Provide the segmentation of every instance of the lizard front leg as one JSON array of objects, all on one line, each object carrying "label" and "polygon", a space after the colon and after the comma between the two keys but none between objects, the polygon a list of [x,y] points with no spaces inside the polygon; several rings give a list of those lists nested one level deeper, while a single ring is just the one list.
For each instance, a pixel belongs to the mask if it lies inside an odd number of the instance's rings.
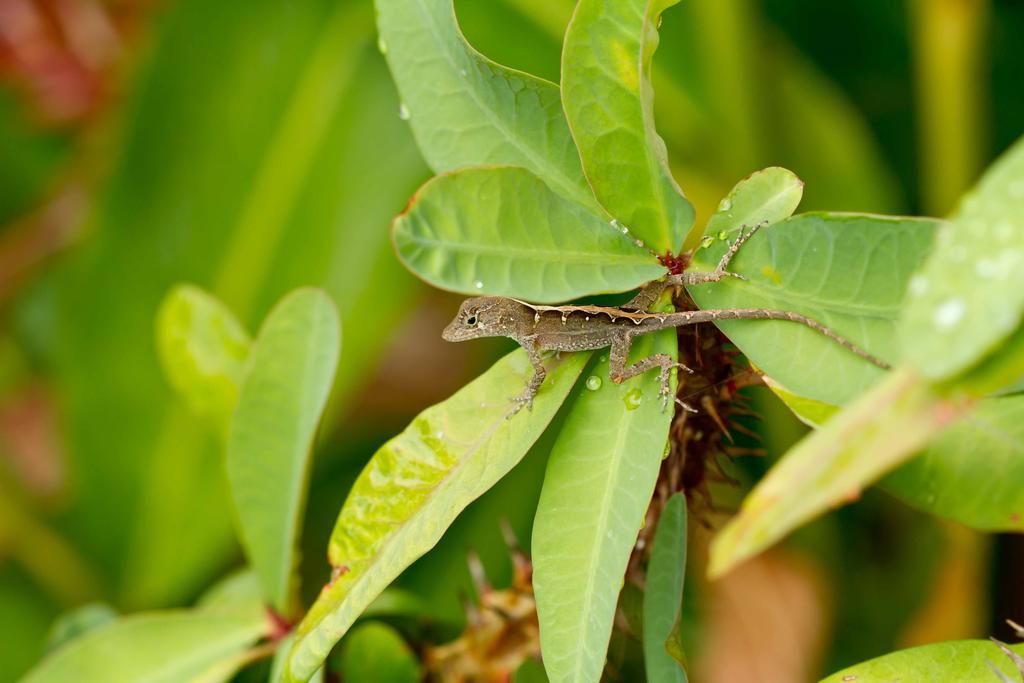
[{"label": "lizard front leg", "polygon": [[694,372],[683,364],[677,362],[670,356],[666,354],[654,354],[628,365],[629,354],[632,343],[632,334],[627,330],[623,330],[620,334],[613,338],[609,353],[609,377],[616,385],[656,367],[660,368],[659,379],[661,386],[659,392],[662,402],[663,411],[667,408],[671,395],[670,373],[673,368],[680,368],[690,373]]},{"label": "lizard front leg", "polygon": [[524,406],[531,410],[533,401],[546,377],[547,372],[533,339],[526,339],[521,342],[522,347],[526,352],[534,371],[522,395],[510,399],[517,405],[512,414],[517,413]]},{"label": "lizard front leg", "polygon": [[741,227],[739,234],[722,257],[713,272],[685,272],[668,278],[667,284],[680,285],[693,285],[719,281],[726,277],[731,277],[741,280],[747,280],[745,276],[732,272],[727,269],[732,259],[744,243],[766,223],[760,223],[750,228]]}]

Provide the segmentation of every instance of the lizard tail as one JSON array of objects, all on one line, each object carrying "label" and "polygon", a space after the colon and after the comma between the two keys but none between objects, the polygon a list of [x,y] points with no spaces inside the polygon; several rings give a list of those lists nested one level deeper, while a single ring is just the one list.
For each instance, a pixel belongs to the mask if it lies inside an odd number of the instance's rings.
[{"label": "lizard tail", "polygon": [[711,322],[720,320],[737,319],[760,319],[787,320],[801,324],[817,331],[826,337],[882,369],[891,369],[890,365],[816,320],[794,312],[768,309],[707,309],[675,314],[688,316],[684,323]]}]

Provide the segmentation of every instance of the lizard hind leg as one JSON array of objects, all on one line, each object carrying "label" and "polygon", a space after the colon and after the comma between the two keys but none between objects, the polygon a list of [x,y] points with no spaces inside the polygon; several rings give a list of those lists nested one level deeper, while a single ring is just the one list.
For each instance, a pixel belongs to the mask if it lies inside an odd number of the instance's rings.
[{"label": "lizard hind leg", "polygon": [[666,410],[671,399],[671,370],[676,367],[692,373],[692,369],[683,364],[676,361],[670,356],[666,354],[654,354],[628,365],[628,358],[632,340],[630,335],[624,335],[612,341],[609,358],[609,378],[617,384],[655,368],[660,368],[659,375],[660,389],[658,394],[662,401],[662,409]]}]

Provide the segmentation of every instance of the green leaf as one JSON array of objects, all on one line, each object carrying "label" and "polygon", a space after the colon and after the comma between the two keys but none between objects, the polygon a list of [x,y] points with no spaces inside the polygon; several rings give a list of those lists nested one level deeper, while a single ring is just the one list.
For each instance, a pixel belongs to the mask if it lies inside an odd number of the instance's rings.
[{"label": "green leaf", "polygon": [[265,597],[281,614],[289,615],[296,606],[295,578],[299,533],[305,502],[311,446],[331,387],[340,348],[340,329],[336,310],[325,292],[305,287],[285,297],[267,317],[254,344],[230,428],[227,449],[228,476],[241,528],[241,537],[252,566],[260,577]]},{"label": "green leaf", "polygon": [[434,286],[467,294],[503,295],[538,303],[558,302],[591,294],[631,290],[666,273],[654,257],[606,221],[551,192],[534,174],[520,168],[502,167],[463,170],[434,178],[417,193],[406,212],[395,220],[393,238],[399,256],[411,271]]},{"label": "green leaf", "polygon": [[[575,400],[552,449],[536,514],[531,545],[534,565],[534,582],[545,669],[552,681],[598,681],[603,670],[618,598],[629,557],[644,519],[661,464],[673,411],[662,407],[656,371],[617,385],[609,381],[607,354],[593,368],[585,388]],[[637,339],[630,360],[638,360],[657,352],[675,356],[677,344],[674,330]]]},{"label": "green leaf", "polygon": [[881,484],[885,489],[916,507],[935,515],[955,520],[974,528],[989,531],[1019,531],[1024,529],[1024,395],[982,399],[973,411],[941,434],[920,454],[884,479]]},{"label": "green leaf", "polygon": [[[936,643],[894,652],[844,669],[825,678],[821,683],[842,683],[852,681],[859,683],[889,683],[895,681],[956,681],[960,683],[997,683],[1001,679],[992,671],[993,666],[1010,678],[1004,680],[1018,680],[1021,674],[1005,654],[993,642],[981,640],[964,640]],[[1024,654],[1024,644],[1009,646],[1017,654]]]},{"label": "green leaf", "polygon": [[712,542],[709,575],[718,576],[772,544],[797,527],[828,510],[858,497],[864,488],[911,456],[963,412],[968,407],[958,401],[938,396],[929,384],[907,369],[893,372],[881,383],[792,448],[746,498],[739,512]]},{"label": "green leaf", "polygon": [[77,638],[48,656],[23,679],[22,683],[65,683],[69,681],[84,683],[180,683],[200,676],[223,662],[232,660],[269,630],[261,612],[242,614],[218,614],[200,610],[180,610],[136,615],[119,619]]},{"label": "green leaf", "polygon": [[117,619],[118,615],[117,611],[105,603],[88,603],[63,614],[54,622],[47,639],[46,649],[47,653],[51,652],[65,645],[69,642],[95,629],[103,626]]},{"label": "green leaf", "polygon": [[660,252],[678,253],[694,220],[694,212],[670,173],[664,143],[654,130],[653,93],[650,81],[651,60],[658,43],[657,26],[661,12],[679,0],[623,0],[612,3],[602,0],[580,0],[568,26],[562,52],[562,97],[565,111],[588,179],[600,204],[651,248]]},{"label": "green leaf", "polygon": [[720,231],[731,232],[744,226],[751,228],[758,225],[775,223],[790,217],[798,206],[803,195],[804,184],[795,174],[781,167],[770,167],[756,172],[739,182],[722,201],[708,222],[705,233],[713,237],[718,235]]},{"label": "green leaf", "polygon": [[176,286],[167,294],[158,311],[156,321],[157,348],[164,372],[169,382],[195,413],[212,418],[217,426],[225,431],[238,397],[238,391],[251,341],[248,334],[230,311],[217,299],[198,287],[182,283]]},{"label": "green leaf", "polygon": [[420,149],[434,171],[440,173],[468,166],[491,164],[520,166],[531,171],[559,194],[578,203],[599,210],[584,177],[577,152],[562,113],[558,86],[530,75],[498,65],[474,50],[466,41],[458,27],[452,0],[376,0],[381,47],[384,51],[403,100],[401,115],[409,118]]},{"label": "green leaf", "polygon": [[667,502],[660,515],[646,575],[643,603],[643,645],[645,666],[649,680],[667,683],[687,683],[686,672],[667,650],[667,645],[680,614],[685,576],[687,549],[687,501],[684,493],[675,493]]},{"label": "green leaf", "polygon": [[339,659],[338,666],[344,681],[380,681],[388,683],[416,683],[421,680],[418,662],[410,648],[396,630],[380,622],[370,622],[358,626],[345,638]]},{"label": "green leaf", "polygon": [[509,397],[520,394],[532,371],[524,351],[512,352],[449,399],[424,411],[400,434],[379,449],[355,482],[341,511],[328,548],[328,559],[338,575],[321,593],[297,631],[298,636],[289,659],[289,681],[305,681],[319,667],[330,650],[361,613],[386,586],[417,558],[433,547],[461,511],[505,475],[522,458],[558,410],[586,362],[588,354],[569,354],[550,372],[531,409],[513,414],[514,406]]},{"label": "green leaf", "polygon": [[[764,228],[742,246],[729,269],[748,277],[747,282],[733,279],[688,288],[699,308],[768,308],[801,313],[823,324],[882,359],[894,365],[901,356],[896,327],[907,283],[930,245],[936,221],[851,214],[810,213],[797,215]],[[843,405],[881,379],[883,371],[815,331],[788,321],[740,321],[723,322],[718,325],[755,365],[793,394],[833,405]],[[691,270],[712,271],[727,248],[726,240],[716,240],[712,246],[697,251]]]},{"label": "green leaf", "polygon": [[[975,188],[964,198],[952,220],[939,232],[934,250],[913,280],[904,318],[900,330],[905,355],[919,372],[932,379],[946,379],[963,372],[992,351],[1021,325],[1024,314],[1024,142],[1022,138],[988,170]],[[1006,386],[1019,378],[1013,377],[1006,380]]]}]

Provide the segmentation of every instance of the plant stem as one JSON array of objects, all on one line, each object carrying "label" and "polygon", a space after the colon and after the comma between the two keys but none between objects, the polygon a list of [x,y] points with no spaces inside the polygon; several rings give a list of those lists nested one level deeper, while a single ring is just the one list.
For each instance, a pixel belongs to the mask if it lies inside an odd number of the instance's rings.
[{"label": "plant stem", "polygon": [[958,198],[977,177],[987,157],[988,131],[986,105],[988,98],[987,55],[983,47],[990,15],[990,0],[910,0],[911,27],[916,76],[916,90],[922,201],[924,211],[933,215],[944,215],[954,207]]}]

